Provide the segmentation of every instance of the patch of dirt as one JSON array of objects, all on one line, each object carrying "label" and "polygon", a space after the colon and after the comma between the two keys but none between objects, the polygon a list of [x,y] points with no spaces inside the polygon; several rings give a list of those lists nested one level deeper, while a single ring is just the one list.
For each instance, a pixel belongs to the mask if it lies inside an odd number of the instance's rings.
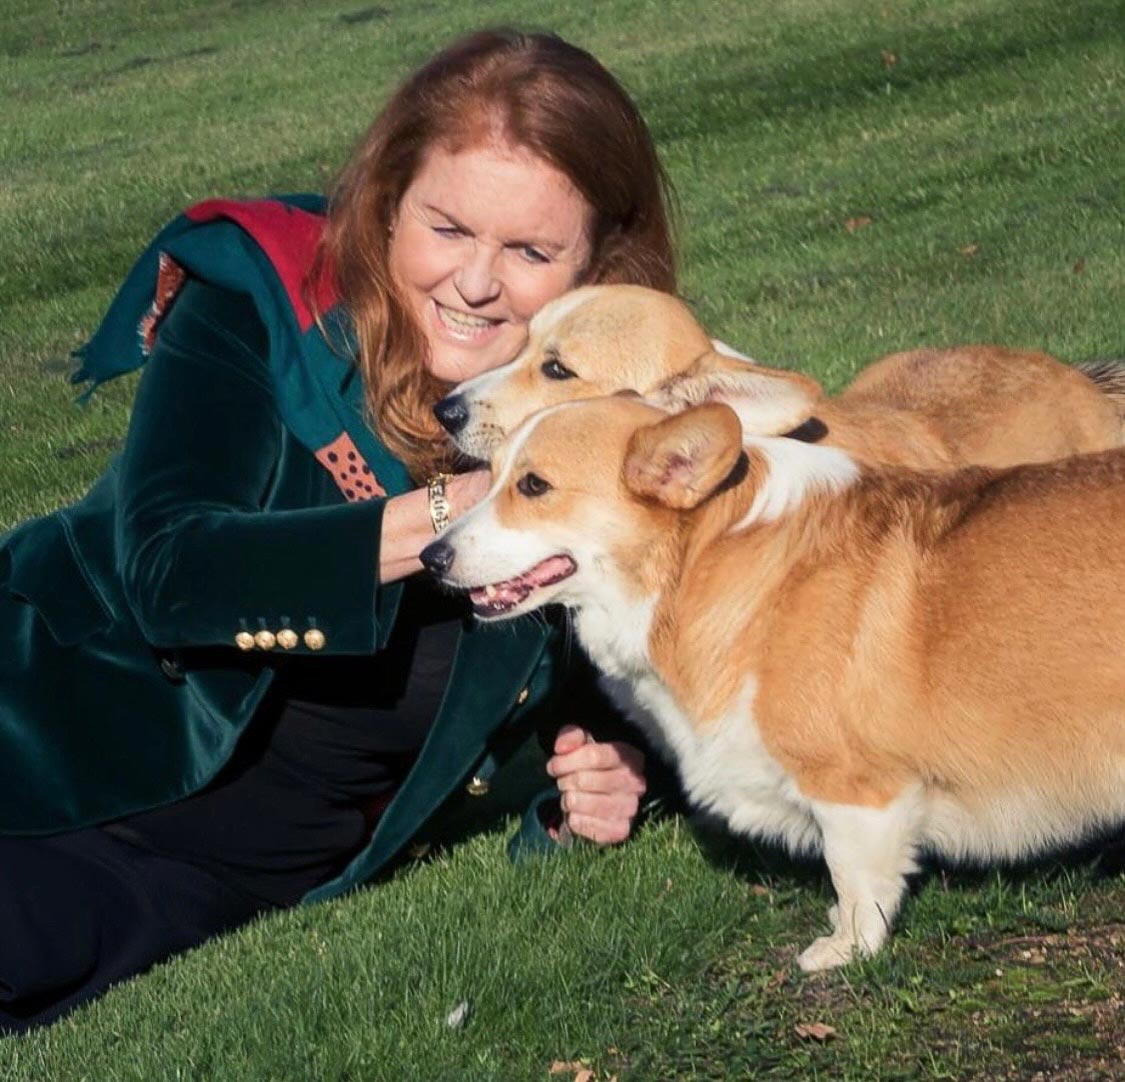
[{"label": "patch of dirt", "polygon": [[[977,1025],[982,1034],[1007,1046],[1012,1062],[1005,1068],[967,1075],[965,1079],[1060,1082],[1108,1082],[1125,1076],[1125,923],[1112,922],[1073,930],[999,938],[975,937],[972,943],[973,953],[995,968],[996,982],[984,994],[996,1000],[996,1010],[975,1011],[961,1021]],[[1005,1011],[1016,1016],[1003,1019]]]}]

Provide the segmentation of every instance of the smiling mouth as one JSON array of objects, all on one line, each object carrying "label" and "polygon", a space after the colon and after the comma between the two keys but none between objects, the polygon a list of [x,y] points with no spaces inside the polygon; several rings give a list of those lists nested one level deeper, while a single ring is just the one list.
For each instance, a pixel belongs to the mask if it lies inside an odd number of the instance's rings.
[{"label": "smiling mouth", "polygon": [[519,576],[496,583],[470,589],[469,596],[474,613],[479,616],[492,617],[501,616],[513,610],[524,601],[535,591],[555,584],[574,574],[578,566],[570,555],[558,554],[547,558]]},{"label": "smiling mouth", "polygon": [[498,326],[504,321],[500,319],[478,316],[458,311],[442,304],[434,298],[433,303],[437,318],[442,327],[456,337],[467,341],[479,337]]}]

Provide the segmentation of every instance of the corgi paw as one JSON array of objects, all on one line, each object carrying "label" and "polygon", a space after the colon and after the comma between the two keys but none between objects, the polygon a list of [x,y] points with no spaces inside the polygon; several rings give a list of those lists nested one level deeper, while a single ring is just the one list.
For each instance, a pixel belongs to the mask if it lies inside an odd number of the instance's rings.
[{"label": "corgi paw", "polygon": [[855,944],[851,937],[837,934],[818,938],[798,956],[797,963],[804,972],[812,973],[838,967],[851,961],[855,952]]}]

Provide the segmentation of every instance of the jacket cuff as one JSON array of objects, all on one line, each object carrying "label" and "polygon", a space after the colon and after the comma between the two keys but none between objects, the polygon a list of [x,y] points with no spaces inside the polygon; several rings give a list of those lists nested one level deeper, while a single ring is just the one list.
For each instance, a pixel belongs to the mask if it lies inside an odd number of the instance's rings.
[{"label": "jacket cuff", "polygon": [[561,814],[558,789],[551,787],[540,792],[528,807],[517,830],[507,843],[507,856],[513,864],[520,864],[534,857],[553,855],[564,848],[549,834],[549,827],[561,822]]}]

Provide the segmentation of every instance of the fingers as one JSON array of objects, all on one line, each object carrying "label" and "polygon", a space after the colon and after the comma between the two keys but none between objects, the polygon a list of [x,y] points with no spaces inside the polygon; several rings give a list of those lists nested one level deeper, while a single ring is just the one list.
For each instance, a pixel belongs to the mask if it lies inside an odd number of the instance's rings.
[{"label": "fingers", "polygon": [[577,773],[590,774],[596,772],[625,770],[642,779],[644,775],[644,755],[640,750],[629,744],[620,742],[584,743],[569,751],[560,752],[559,745],[566,738],[569,744],[570,736],[563,729],[556,741],[556,754],[548,762],[546,767],[548,774],[558,779],[560,788],[564,788],[562,780]]},{"label": "fingers", "polygon": [[602,794],[624,793],[640,796],[646,789],[645,778],[634,771],[624,767],[612,770],[599,770],[577,771],[558,777],[557,786],[560,792],[584,792]]},{"label": "fingers", "polygon": [[621,742],[596,743],[578,726],[565,726],[556,737],[554,757],[547,763],[547,772],[557,780],[565,823],[570,833],[586,838],[598,844],[612,844],[626,840],[639,807],[640,797],[646,789],[643,752],[631,745]]},{"label": "fingers", "polygon": [[558,732],[554,745],[555,756],[566,755],[584,746],[590,739],[589,734],[579,726],[573,725],[564,725]]},{"label": "fingers", "polygon": [[606,821],[622,820],[626,824],[636,816],[639,808],[639,794],[631,793],[602,794],[585,792],[568,792],[561,795],[561,808],[569,819],[577,816]]}]

